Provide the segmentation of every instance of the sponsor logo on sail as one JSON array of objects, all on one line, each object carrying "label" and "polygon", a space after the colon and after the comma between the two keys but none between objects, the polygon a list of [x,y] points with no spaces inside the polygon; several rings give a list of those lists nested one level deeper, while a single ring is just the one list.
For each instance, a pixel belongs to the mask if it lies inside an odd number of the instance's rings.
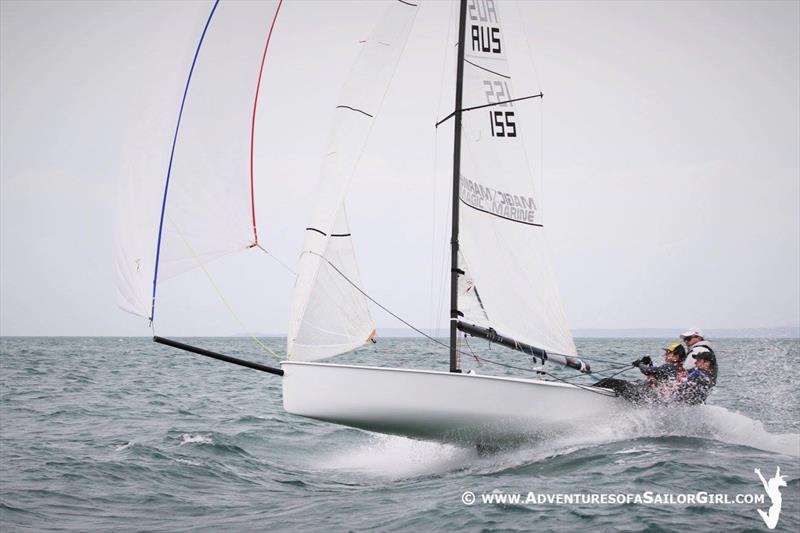
[{"label": "sponsor logo on sail", "polygon": [[460,182],[460,199],[468,205],[482,211],[515,221],[530,224],[536,224],[535,218],[537,207],[533,198],[529,196],[521,195],[488,187],[462,176]]}]

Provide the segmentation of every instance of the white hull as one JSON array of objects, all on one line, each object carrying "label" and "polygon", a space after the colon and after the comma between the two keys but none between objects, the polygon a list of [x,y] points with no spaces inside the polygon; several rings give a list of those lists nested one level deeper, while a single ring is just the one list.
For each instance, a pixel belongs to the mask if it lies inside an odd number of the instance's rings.
[{"label": "white hull", "polygon": [[522,439],[531,434],[551,431],[580,420],[610,415],[621,403],[610,390],[597,388],[597,393],[571,384],[528,379],[460,374],[445,372],[286,361],[281,363],[283,371],[283,404],[288,413],[376,432],[434,441],[468,444],[486,444]]}]

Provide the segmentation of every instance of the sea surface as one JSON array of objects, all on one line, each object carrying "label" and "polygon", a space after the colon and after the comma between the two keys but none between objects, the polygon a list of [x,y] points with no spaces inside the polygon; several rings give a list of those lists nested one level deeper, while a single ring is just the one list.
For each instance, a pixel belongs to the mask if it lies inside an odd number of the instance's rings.
[{"label": "sea surface", "polygon": [[[280,378],[159,346],[145,338],[18,338],[0,337],[0,531],[62,530],[79,531],[363,531],[483,531],[487,530],[598,531],[768,531],[756,508],[767,511],[771,503],[754,470],[772,479],[778,466],[786,479],[777,531],[800,531],[800,402],[798,397],[800,342],[796,339],[723,339],[715,343],[721,370],[718,385],[704,407],[665,409],[631,407],[606,419],[588,420],[554,435],[542,435],[525,444],[480,454],[476,450],[378,435],[292,416],[282,410]],[[424,339],[382,339],[375,345],[343,357],[336,361],[416,368],[446,369],[446,351]],[[577,339],[579,350],[603,376],[648,353],[659,358],[666,339]],[[275,362],[247,338],[197,338],[182,341],[268,364]],[[673,497],[673,503],[619,503],[535,501],[543,495],[645,495]],[[521,355],[475,341],[466,350],[525,369],[531,364]],[[498,375],[526,375],[523,371],[465,360],[463,367]],[[696,493],[726,495],[734,503],[678,501]],[[521,503],[484,503],[482,498],[521,494]],[[736,495],[761,495],[765,503],[735,503]],[[265,340],[276,351],[283,350],[283,340]],[[552,375],[573,378],[566,369],[553,368]],[[475,503],[465,504],[467,490],[475,495]],[[638,378],[635,368],[618,377]]]}]

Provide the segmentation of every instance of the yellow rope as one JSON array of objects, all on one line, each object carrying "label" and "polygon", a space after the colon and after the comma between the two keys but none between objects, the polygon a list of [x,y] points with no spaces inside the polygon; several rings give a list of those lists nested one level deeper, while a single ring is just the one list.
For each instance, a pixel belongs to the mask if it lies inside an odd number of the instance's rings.
[{"label": "yellow rope", "polygon": [[176,224],[167,212],[167,219],[176,231],[194,258],[198,265],[206,275],[209,281],[220,299],[233,317],[239,324],[242,329],[247,332],[247,335],[266,352],[279,360],[284,359],[252,333],[235,311],[231,304],[225,297],[223,293],[207,269]]}]

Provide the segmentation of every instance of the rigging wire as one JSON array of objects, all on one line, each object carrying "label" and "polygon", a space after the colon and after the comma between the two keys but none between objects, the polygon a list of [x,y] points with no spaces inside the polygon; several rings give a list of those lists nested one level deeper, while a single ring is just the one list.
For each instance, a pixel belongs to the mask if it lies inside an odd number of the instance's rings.
[{"label": "rigging wire", "polygon": [[[518,370],[533,372],[546,375],[560,381],[567,382],[570,380],[585,377],[585,374],[579,374],[563,378],[558,377],[542,369],[528,369],[496,361],[490,360],[484,357],[476,355],[472,349],[468,341],[466,335],[464,338],[474,358],[497,365]],[[629,365],[623,365],[626,367],[605,378],[610,378],[630,369]],[[601,374],[614,369],[604,369],[596,372],[592,372],[593,375],[597,374]],[[530,355],[535,358],[536,356],[521,349],[518,350],[526,355]]]},{"label": "rigging wire", "polygon": [[[624,372],[633,368],[634,367],[627,366],[607,376],[604,376],[605,373],[615,369],[603,369],[596,371],[592,371],[592,376],[598,377],[604,379],[613,377]],[[580,374],[573,376],[569,376],[562,379],[565,381],[583,377],[586,375]]]},{"label": "rigging wire", "polygon": [[606,391],[602,389],[597,389],[593,387],[569,382],[566,380],[578,377],[583,377],[583,374],[569,378],[562,378],[544,370],[536,370],[508,364],[488,359],[484,357],[479,357],[482,361],[512,369],[528,372],[533,372],[545,375],[557,381],[563,382],[579,388],[581,388],[591,392],[606,396],[618,396],[615,392],[610,394]]},{"label": "rigging wire", "polygon": [[[589,361],[605,363],[611,365],[615,367],[623,367],[628,368],[630,364],[626,363],[622,363],[618,361],[612,361],[604,359],[596,358],[592,356],[591,358],[587,358],[582,356],[581,358]],[[563,354],[558,354],[554,352],[547,352],[555,355],[559,355],[564,357],[568,357]]]},{"label": "rigging wire", "polygon": [[[359,149],[352,165],[353,170],[342,188],[344,196],[349,189],[360,163],[372,134],[373,128],[376,121],[373,115],[367,114],[371,119],[368,126],[364,140]],[[395,62],[391,75],[382,92],[374,110],[370,109],[377,116],[382,108],[387,95],[394,79],[397,73],[397,68],[400,62]],[[399,57],[402,57],[408,43],[408,33],[399,52]],[[351,68],[348,79],[352,78],[359,61],[358,58],[355,63]],[[412,28],[419,11],[416,8],[409,24]],[[299,316],[304,317],[307,309],[308,302],[307,300]],[[323,256],[309,250],[304,250],[300,255],[307,252],[318,256],[327,261]],[[329,230],[325,242],[326,248],[331,236]],[[358,42],[364,44],[372,42],[369,39]],[[339,272],[349,282],[355,286],[343,273]],[[359,59],[363,54],[363,48],[358,55]],[[417,4],[407,4],[417,8]],[[337,108],[344,107],[337,105]],[[369,37],[374,37],[371,33]]]},{"label": "rigging wire", "polygon": [[468,338],[465,334],[464,339],[466,345],[469,349],[471,354],[478,364],[479,366],[481,365],[481,361],[479,357],[474,351],[471,346],[468,340]]},{"label": "rigging wire", "polygon": [[[544,217],[544,141],[544,103],[542,99],[539,111],[539,124],[540,128],[539,143],[540,144],[539,151],[539,196],[540,210],[543,219]],[[517,20],[520,21],[520,25],[528,54],[528,58],[536,79],[536,83],[540,93],[542,93],[541,78],[537,69],[529,36],[518,1],[514,1],[514,5],[517,12]],[[523,148],[525,152],[526,161],[528,161],[528,155],[523,142]]]},{"label": "rigging wire", "polygon": [[283,358],[264,343],[256,336],[250,332],[250,330],[236,312],[232,305],[228,300],[196,252],[177,225],[167,212],[167,220],[172,225],[184,244],[192,255],[198,265],[207,277],[210,283],[225,307],[227,308],[231,315],[252,340],[267,353],[279,360]]},{"label": "rigging wire", "polygon": [[538,71],[530,42],[530,39],[526,27],[526,25],[519,6],[519,2],[515,0],[513,3],[517,11],[517,19],[520,23],[531,66],[533,69],[537,84],[540,92],[543,92],[541,88],[541,78]]},{"label": "rigging wire", "polygon": [[626,367],[608,376],[605,376],[604,379],[609,379],[614,377],[620,374],[633,368],[634,367]]},{"label": "rigging wire", "polygon": [[449,349],[449,345],[448,345],[426,333],[391,311],[368,294],[356,284],[335,265],[332,262],[322,255],[313,251],[307,250],[302,253],[307,253],[318,257],[328,264],[332,268],[346,281],[365,297],[381,309],[414,331],[436,343]]},{"label": "rigging wire", "polygon": [[[438,128],[433,128],[434,142],[433,182],[432,218],[431,265],[430,294],[435,302],[437,293],[435,282],[436,275],[435,262],[437,242],[445,241],[437,239],[437,217],[438,211],[437,189],[439,161],[439,132]],[[449,16],[447,28],[444,38],[444,44],[440,47],[444,51],[439,72],[441,72],[435,117],[440,115],[442,104],[442,96],[444,91],[445,73],[445,67],[449,60],[450,48],[445,44],[450,41],[453,28],[453,20],[455,9],[455,3],[451,3],[448,8]],[[429,323],[435,325],[437,321],[437,317],[441,316],[441,306],[444,298],[443,291],[439,290],[438,304],[432,307]],[[439,272],[440,272],[439,286],[442,287],[444,276],[444,254]],[[443,229],[447,231],[447,226]]]},{"label": "rigging wire", "polygon": [[255,244],[254,247],[260,250],[270,257],[274,260],[290,273],[296,277],[297,273],[290,267],[284,262],[276,256],[267,250],[260,244]]},{"label": "rigging wire", "polygon": [[[384,311],[402,323],[429,340],[449,350],[449,345],[431,336],[399,316],[380,303],[363,290],[330,261],[322,255],[312,251],[304,251],[318,257],[327,263],[346,281],[365,297]],[[546,371],[539,371],[537,370],[533,372],[540,372],[558,381],[564,382],[579,388],[585,389],[591,392],[607,396],[616,396],[616,393],[610,394],[603,390],[568,382],[564,379],[554,375]],[[488,359],[484,357],[479,357],[483,361],[505,367],[527,372],[531,372],[531,369],[511,365]],[[475,355],[458,350],[459,355]],[[562,354],[554,354],[559,355],[566,357]]]},{"label": "rigging wire", "polygon": [[[446,266],[447,256],[447,248],[448,244],[446,239],[441,239],[442,243],[440,248],[441,252],[441,260],[439,272],[439,283],[438,300],[436,316],[439,317],[445,316],[443,312],[446,289],[445,279],[447,272]],[[445,221],[444,228],[445,234],[449,233],[452,206],[450,206],[448,201],[448,206],[447,217]],[[450,183],[448,187],[448,191],[452,192],[452,183]],[[437,325],[437,332],[439,329]]]}]

